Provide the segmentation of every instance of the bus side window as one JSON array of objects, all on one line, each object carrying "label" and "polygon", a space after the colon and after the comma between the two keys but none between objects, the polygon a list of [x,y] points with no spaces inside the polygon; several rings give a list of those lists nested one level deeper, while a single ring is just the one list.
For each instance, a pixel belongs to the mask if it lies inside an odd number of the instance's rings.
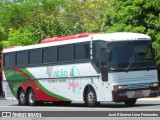
[{"label": "bus side window", "polygon": [[11,52],[13,53],[6,53],[4,56],[4,67],[9,68],[10,67],[14,67],[15,65],[15,53]]},{"label": "bus side window", "polygon": [[108,81],[108,69],[107,56],[106,48],[101,48],[100,55],[100,66],[102,77],[102,81]]}]

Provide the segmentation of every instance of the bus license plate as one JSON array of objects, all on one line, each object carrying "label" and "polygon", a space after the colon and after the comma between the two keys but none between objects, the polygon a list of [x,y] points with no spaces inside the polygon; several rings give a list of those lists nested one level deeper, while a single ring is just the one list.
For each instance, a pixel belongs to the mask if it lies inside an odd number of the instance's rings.
[{"label": "bus license plate", "polygon": [[130,98],[137,98],[145,96],[144,95],[143,91],[141,90],[137,90],[139,91],[128,91],[127,93],[127,97]]},{"label": "bus license plate", "polygon": [[138,90],[140,91],[135,91],[135,97],[134,95],[135,98],[139,97],[143,97],[144,96],[142,90]]}]

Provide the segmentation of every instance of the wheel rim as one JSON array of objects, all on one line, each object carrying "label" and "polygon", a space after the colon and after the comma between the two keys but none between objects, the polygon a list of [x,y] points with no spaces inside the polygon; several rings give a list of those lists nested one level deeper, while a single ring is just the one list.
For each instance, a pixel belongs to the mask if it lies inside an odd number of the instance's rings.
[{"label": "wheel rim", "polygon": [[95,95],[93,91],[90,91],[88,94],[88,102],[91,104],[95,102]]},{"label": "wheel rim", "polygon": [[28,98],[29,96],[29,103],[33,104],[34,102],[35,97],[34,99],[34,93],[32,91],[30,92]]},{"label": "wheel rim", "polygon": [[20,99],[21,103],[25,103],[26,97],[24,91],[22,91],[20,95]]}]

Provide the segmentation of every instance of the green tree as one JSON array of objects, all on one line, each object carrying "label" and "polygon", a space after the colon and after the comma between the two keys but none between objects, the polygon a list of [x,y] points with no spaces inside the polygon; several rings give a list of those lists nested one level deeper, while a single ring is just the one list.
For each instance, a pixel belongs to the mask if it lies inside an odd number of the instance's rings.
[{"label": "green tree", "polygon": [[[46,27],[43,31],[44,26],[44,24],[41,29],[42,31],[37,31],[40,30],[40,27],[36,28],[38,26],[42,25],[42,15],[44,15],[45,17],[46,18],[45,21],[45,25],[49,26],[49,25],[51,21],[50,21],[46,19],[50,18],[50,16],[54,16],[58,14],[59,14],[59,10],[66,4],[63,4],[67,1],[63,0],[3,0],[5,1],[0,1],[0,23],[5,29],[5,33],[3,37],[3,40],[7,40],[9,39],[9,35],[8,37],[11,28],[16,29],[16,30],[22,28],[22,29],[26,28],[31,31],[32,31],[32,38],[34,38],[35,42],[40,41],[40,39],[45,38],[45,37],[49,36],[49,38],[52,34],[51,35],[48,35],[48,31],[50,31],[51,30]],[[30,26],[34,26],[36,27],[34,29]],[[36,23],[37,22],[38,22],[37,25],[35,25]],[[56,21],[55,19],[52,21]],[[41,37],[38,37],[39,35]],[[2,40],[1,37],[0,40]],[[47,16],[49,16],[49,17],[46,17]],[[39,33],[34,33],[37,32]],[[42,32],[42,36],[41,34]],[[53,32],[53,36],[54,34]],[[35,39],[34,37],[35,35]],[[36,38],[40,38],[38,39]]]},{"label": "green tree", "polygon": [[20,29],[15,30],[17,29],[10,29],[9,31],[8,40],[6,41],[2,41],[2,45],[3,47],[18,46],[22,46],[31,44],[35,44],[36,43],[35,40],[31,37],[31,33],[28,29],[18,28]]},{"label": "green tree", "polygon": [[93,1],[87,0],[79,2],[78,0],[73,0],[71,1],[67,0],[69,1],[64,1],[64,2],[60,4],[58,3],[54,5],[53,6],[52,8],[48,7],[47,9],[47,5],[52,1],[43,2],[43,10],[45,11],[40,13],[42,14],[36,14],[41,12],[35,12],[33,15],[33,19],[30,20],[32,21],[29,21],[31,31],[32,31],[34,38],[40,41],[41,40],[45,38],[57,36],[62,36],[67,35],[80,33],[85,32],[89,32],[100,31],[103,19],[102,21],[102,19],[105,11],[107,7],[107,1],[110,1],[108,0],[95,0]]},{"label": "green tree", "polygon": [[76,0],[71,0],[67,7],[66,11],[64,17],[65,15],[65,21],[74,28],[70,28],[74,33],[89,32],[95,32],[93,31],[99,32],[101,28],[102,23],[105,11],[106,11],[108,4],[109,0],[85,0],[80,2]]},{"label": "green tree", "polygon": [[25,25],[26,22],[29,18],[31,14],[32,9],[33,11],[34,6],[32,6],[31,2],[28,1],[30,0],[24,0],[26,1],[20,0],[8,0],[0,2],[1,12],[0,16],[0,20],[2,25],[5,26],[6,29],[8,29],[12,27],[13,28],[18,28]]},{"label": "green tree", "polygon": [[103,16],[107,8],[107,4],[109,0],[82,0],[84,1],[76,0],[23,0],[2,0],[4,1],[0,1],[0,22],[3,27],[4,25],[5,31],[5,36],[3,36],[4,40],[8,40],[10,27],[17,30],[21,28],[26,28],[30,31],[32,32],[32,38],[37,41],[36,42],[48,37],[60,36],[73,34],[85,32],[92,32],[96,31],[99,32],[101,28],[101,25],[103,20]]},{"label": "green tree", "polygon": [[0,40],[2,40],[4,35],[5,35],[5,28],[4,27],[0,25]]},{"label": "green tree", "polygon": [[48,16],[44,14],[41,14],[41,18],[40,16],[39,19],[32,21],[31,20],[31,24],[32,25],[28,26],[30,30],[32,33],[32,37],[39,42],[41,41],[39,40],[43,40],[42,39],[51,37],[55,36],[59,36],[63,35],[64,30],[62,29],[64,29],[59,19],[53,15]]}]

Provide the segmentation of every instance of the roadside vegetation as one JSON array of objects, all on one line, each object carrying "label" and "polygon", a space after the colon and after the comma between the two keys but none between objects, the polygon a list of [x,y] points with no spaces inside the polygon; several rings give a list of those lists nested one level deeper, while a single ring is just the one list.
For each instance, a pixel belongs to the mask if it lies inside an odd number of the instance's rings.
[{"label": "roadside vegetation", "polygon": [[86,32],[100,32],[104,33],[117,32],[125,32],[123,31],[132,32],[137,32],[146,34],[152,37],[153,41],[154,39],[153,45],[155,52],[155,58],[158,66],[160,63],[160,9],[160,0],[99,0],[1,0],[0,3],[0,51],[5,47],[14,46],[21,46],[39,43],[42,39],[51,37],[68,35]]}]

